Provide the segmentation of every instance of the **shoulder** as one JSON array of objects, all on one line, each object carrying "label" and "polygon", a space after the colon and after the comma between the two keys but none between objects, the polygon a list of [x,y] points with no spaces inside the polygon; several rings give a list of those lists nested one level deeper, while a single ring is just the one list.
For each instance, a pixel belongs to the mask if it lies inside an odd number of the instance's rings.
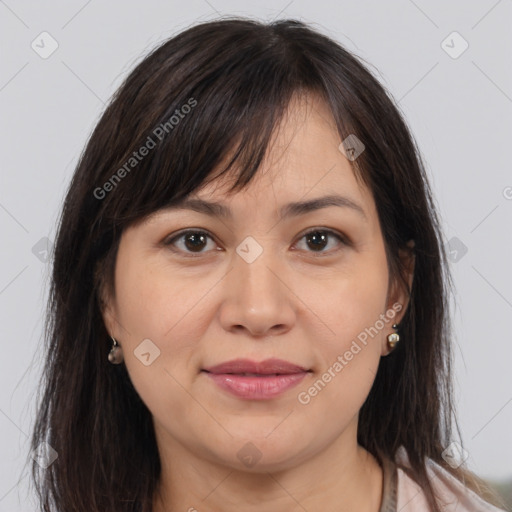
[{"label": "shoulder", "polygon": [[[505,512],[485,501],[434,461],[429,460],[427,464],[427,472],[436,494],[439,498],[441,509],[445,512]],[[424,492],[418,484],[401,468],[397,468],[397,509],[401,512],[430,512]],[[402,449],[397,456],[397,461],[409,467],[406,451]]]}]

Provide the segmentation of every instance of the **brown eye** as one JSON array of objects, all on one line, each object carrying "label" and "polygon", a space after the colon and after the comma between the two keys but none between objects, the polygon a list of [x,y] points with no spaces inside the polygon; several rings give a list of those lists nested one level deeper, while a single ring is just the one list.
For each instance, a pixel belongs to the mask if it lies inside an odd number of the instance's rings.
[{"label": "brown eye", "polygon": [[306,235],[306,240],[309,247],[314,248],[315,251],[324,249],[328,244],[329,235],[324,232],[319,231],[315,231],[310,233]]},{"label": "brown eye", "polygon": [[[199,230],[188,230],[175,235],[164,243],[165,246],[169,246],[174,252],[178,252],[193,257],[210,252],[207,248],[209,239],[213,242],[212,236],[205,231]],[[334,231],[328,229],[314,228],[303,235],[299,240],[306,240],[306,252],[316,253],[319,256],[328,255],[337,250],[340,245],[350,245],[346,238]],[[333,241],[338,241],[334,245],[333,249],[329,249]]]},{"label": "brown eye", "polygon": [[165,246],[175,246],[178,241],[181,242],[181,247],[177,249],[182,252],[198,253],[207,252],[202,250],[207,246],[207,241],[208,239],[212,240],[211,236],[206,232],[197,230],[188,230],[177,235],[165,242]]},{"label": "brown eye", "polygon": [[[330,254],[333,250],[323,250],[329,246],[330,240],[336,239],[338,243],[334,246],[341,244],[344,245],[348,245],[348,242],[339,234],[331,230],[323,229],[313,229],[304,234],[301,238],[306,240],[306,246],[311,250],[307,251],[321,254]],[[335,246],[334,251],[337,250]]]}]

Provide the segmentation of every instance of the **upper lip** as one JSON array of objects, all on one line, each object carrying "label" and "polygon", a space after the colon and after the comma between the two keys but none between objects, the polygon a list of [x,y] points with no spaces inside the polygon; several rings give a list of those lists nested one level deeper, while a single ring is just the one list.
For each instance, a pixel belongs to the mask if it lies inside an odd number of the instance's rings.
[{"label": "upper lip", "polygon": [[233,373],[234,374],[250,373],[259,374],[292,374],[310,371],[308,369],[281,359],[271,358],[259,362],[246,359],[236,359],[213,366],[202,369],[210,373],[219,374]]}]

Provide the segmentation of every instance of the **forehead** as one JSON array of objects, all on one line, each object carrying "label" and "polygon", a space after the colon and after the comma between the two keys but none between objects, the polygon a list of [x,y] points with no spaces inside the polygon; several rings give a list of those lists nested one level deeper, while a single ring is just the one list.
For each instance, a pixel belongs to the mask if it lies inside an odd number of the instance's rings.
[{"label": "forehead", "polygon": [[[284,116],[277,126],[269,145],[266,156],[252,181],[242,190],[229,193],[229,187],[233,182],[233,177],[228,174],[217,178],[190,194],[189,198],[220,201],[226,204],[241,202],[254,201],[259,205],[267,205],[271,202],[283,204],[291,202],[304,201],[327,195],[340,195],[355,204],[359,204],[369,217],[375,209],[372,195],[368,188],[356,178],[355,172],[343,149],[336,124],[328,105],[317,95],[308,94],[300,97],[296,96],[292,99]],[[232,153],[225,157],[223,164],[231,157]],[[211,174],[215,177],[215,168]]]},{"label": "forehead", "polygon": [[292,218],[330,206],[339,206],[343,216],[365,224],[374,231],[378,231],[380,223],[372,193],[357,177],[351,163],[346,157],[337,128],[336,123],[328,106],[319,96],[309,94],[294,97],[273,133],[264,159],[250,182],[242,190],[230,191],[236,177],[236,165],[231,172],[218,175],[232,157],[236,147],[226,154],[221,162],[210,172],[207,182],[178,202],[171,200],[168,205],[155,211],[139,221],[137,225],[149,225],[170,213],[199,212],[231,223],[235,221],[246,224],[257,216],[272,218]]}]

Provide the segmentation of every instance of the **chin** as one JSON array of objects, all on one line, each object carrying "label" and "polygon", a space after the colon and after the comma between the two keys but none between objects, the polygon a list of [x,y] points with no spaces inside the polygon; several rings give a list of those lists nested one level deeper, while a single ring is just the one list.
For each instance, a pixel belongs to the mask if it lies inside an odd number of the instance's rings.
[{"label": "chin", "polygon": [[[300,444],[300,439],[295,439],[289,436],[283,431],[284,436],[272,439],[275,431],[269,435],[267,434],[273,430],[265,430],[265,432],[259,432],[257,436],[249,434],[245,435],[239,433],[235,438],[231,440],[226,448],[224,455],[229,461],[224,459],[227,464],[237,469],[255,473],[262,473],[270,471],[279,471],[288,469],[296,466],[300,457],[299,453],[303,448]],[[233,459],[233,451],[236,457]],[[277,425],[274,423],[273,428]],[[222,457],[222,454],[217,454]]]}]

